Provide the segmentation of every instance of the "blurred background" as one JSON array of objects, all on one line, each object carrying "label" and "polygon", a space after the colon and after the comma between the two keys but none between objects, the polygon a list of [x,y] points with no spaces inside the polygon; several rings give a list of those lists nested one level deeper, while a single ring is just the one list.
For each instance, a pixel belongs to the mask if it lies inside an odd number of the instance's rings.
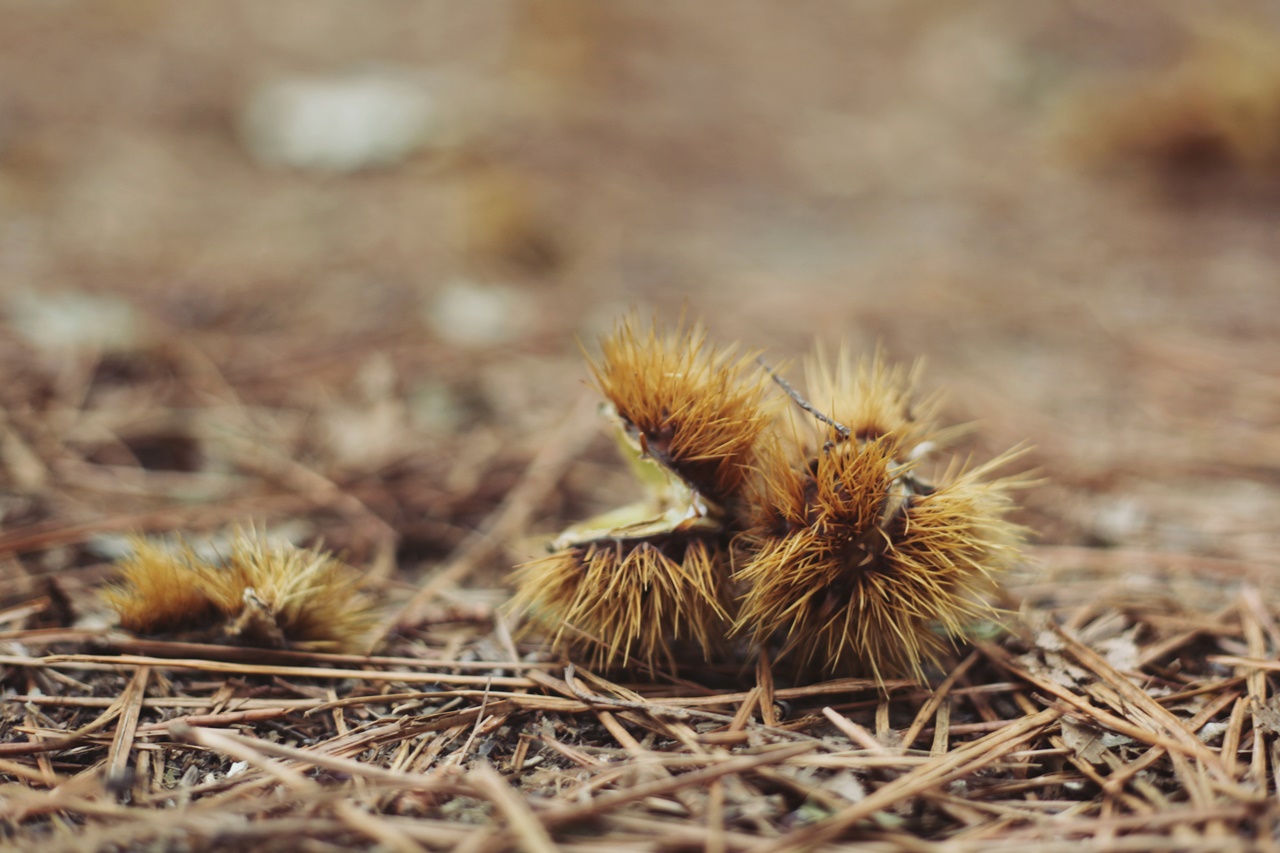
[{"label": "blurred background", "polygon": [[[32,582],[56,570],[68,585],[100,576],[104,535],[128,530],[211,529],[248,516],[289,525],[406,585],[458,557],[476,531],[505,518],[504,532],[548,531],[628,489],[602,429],[565,426],[587,391],[581,353],[627,309],[664,319],[703,318],[713,338],[762,348],[792,371],[816,339],[928,362],[927,385],[947,390],[951,422],[976,421],[972,449],[987,454],[1027,440],[1047,483],[1026,493],[1022,520],[1036,530],[1044,560],[1082,546],[1276,565],[1280,541],[1280,9],[1274,2],[1130,3],[830,3],[535,0],[484,3],[206,0],[2,0],[0,21],[0,576]],[[494,583],[521,553],[513,534],[506,550],[476,555],[465,568]],[[528,463],[549,446],[563,451],[551,485],[529,484]],[[500,515],[518,486],[528,506]]]}]

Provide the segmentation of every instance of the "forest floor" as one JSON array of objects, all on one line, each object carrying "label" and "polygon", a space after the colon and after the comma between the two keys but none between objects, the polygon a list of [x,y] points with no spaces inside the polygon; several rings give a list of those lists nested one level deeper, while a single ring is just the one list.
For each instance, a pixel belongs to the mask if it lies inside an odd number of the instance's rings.
[{"label": "forest floor", "polygon": [[[1268,3],[1219,3],[1213,22],[1161,0],[1093,10],[1089,4],[878,3],[808,9],[761,2],[676,4],[555,0],[486,4],[110,0],[96,3],[0,2],[0,659],[0,847],[47,850],[593,850],[1234,850],[1277,849],[1280,618],[1280,21]],[[567,667],[509,625],[507,574],[565,525],[635,496],[589,388],[582,353],[630,309],[645,317],[702,319],[714,339],[760,349],[791,373],[816,341],[926,361],[925,386],[945,391],[947,422],[975,424],[963,448],[979,459],[1023,442],[1042,484],[1020,493],[1016,520],[1034,532],[1024,562],[1007,578],[1008,635],[976,641],[930,683],[790,682],[779,667],[604,675]],[[363,573],[385,616],[374,656],[257,650],[126,635],[97,596],[128,533],[209,538],[246,523],[339,553]],[[353,71],[396,69],[430,95],[431,126],[416,151],[378,169],[324,173],[257,158],[243,116],[264,86]]]}]

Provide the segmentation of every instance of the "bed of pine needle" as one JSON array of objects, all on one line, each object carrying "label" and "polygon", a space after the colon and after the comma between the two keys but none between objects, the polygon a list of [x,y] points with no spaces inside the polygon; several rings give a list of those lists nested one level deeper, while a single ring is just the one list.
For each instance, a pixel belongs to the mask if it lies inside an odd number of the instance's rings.
[{"label": "bed of pine needle", "polygon": [[[857,843],[868,849],[1225,850],[1265,848],[1276,831],[1275,767],[1280,719],[1269,684],[1279,647],[1273,578],[1261,562],[1130,549],[1037,545],[1007,587],[1007,631],[977,641],[927,685],[846,680],[784,684],[785,665],[600,676],[547,656],[535,639],[513,638],[493,571],[514,559],[535,509],[588,473],[607,469],[609,448],[590,404],[551,425],[527,459],[495,442],[473,481],[506,480],[488,501],[472,495],[474,523],[431,522],[442,554],[417,581],[386,567],[412,559],[379,507],[430,506],[428,458],[415,452],[398,463],[414,473],[377,484],[336,483],[290,454],[257,453],[277,459],[276,476],[252,480],[207,506],[143,508],[172,485],[173,473],[138,467],[118,476],[136,497],[78,513],[53,507],[84,505],[81,479],[40,496],[50,518],[0,532],[8,558],[0,617],[0,760],[3,842],[24,849],[395,849],[636,849],[785,850]],[[204,530],[244,513],[283,524],[307,520],[306,536],[344,533],[348,556],[369,569],[385,601],[384,637],[375,657],[311,654],[132,638],[97,620],[92,588],[110,569],[93,551],[118,530]],[[240,413],[258,424],[271,418],[266,409]]]},{"label": "bed of pine needle", "polygon": [[[1214,112],[1211,94],[1179,111],[1178,90],[1214,92],[1213,66],[1179,66],[1191,24],[1152,0],[1099,16],[1082,8],[928,3],[808,16],[769,4],[669,6],[537,0],[534,17],[489,5],[423,4],[378,18],[342,4],[189,3],[10,4],[0,39],[0,101],[0,205],[6,205],[0,326],[0,850],[510,850],[1240,851],[1277,849],[1280,832],[1280,661],[1280,444],[1278,170],[1265,161],[1232,162],[1247,139],[1183,150]],[[1033,539],[1005,594],[1006,630],[979,636],[926,684],[789,683],[786,664],[602,674],[550,657],[505,616],[506,573],[563,525],[635,497],[598,416],[579,350],[632,305],[666,318],[707,318],[713,338],[763,347],[789,374],[815,337],[929,361],[925,384],[949,391],[948,422],[981,421],[969,440],[978,459],[1025,440],[1045,484],[1019,495]],[[366,575],[386,614],[375,657],[273,652],[130,637],[113,629],[95,593],[127,533],[209,535],[243,522],[340,553]],[[368,175],[324,179],[260,169],[246,159],[232,129],[243,92],[283,67],[331,68],[337,43],[449,72],[466,102],[456,149]],[[1124,81],[1136,67],[1181,69],[1153,125],[1057,108],[1080,79]],[[1053,142],[1062,123],[1150,164],[1099,177]],[[500,334],[470,338],[432,321],[445,293],[475,295]],[[1229,4],[1253,34],[1261,3]]]}]

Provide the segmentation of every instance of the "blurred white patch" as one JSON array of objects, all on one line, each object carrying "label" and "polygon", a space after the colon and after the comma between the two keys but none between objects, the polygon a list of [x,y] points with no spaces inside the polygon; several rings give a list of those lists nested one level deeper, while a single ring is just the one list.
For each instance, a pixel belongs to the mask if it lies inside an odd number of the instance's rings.
[{"label": "blurred white patch", "polygon": [[1140,628],[1136,626],[1122,635],[1110,638],[1096,644],[1095,650],[1101,654],[1111,666],[1123,673],[1134,672],[1140,670],[1140,656],[1138,646],[1134,639]]},{"label": "blurred white patch", "polygon": [[427,320],[431,330],[440,340],[450,344],[467,347],[488,347],[516,341],[524,337],[537,324],[531,322],[536,309],[536,300],[527,292],[508,286],[479,284],[467,281],[457,281],[441,290],[430,304]]},{"label": "blurred white patch", "polygon": [[397,390],[398,383],[394,365],[386,356],[378,355],[367,360],[362,364],[353,389],[352,399],[324,410],[319,417],[326,445],[337,463],[356,470],[374,470],[401,456],[416,443],[410,426],[408,411]]},{"label": "blurred white patch", "polygon": [[1143,504],[1132,497],[1112,497],[1099,499],[1086,522],[1090,531],[1098,540],[1107,545],[1117,545],[1131,542],[1138,538],[1150,524],[1150,519]]},{"label": "blurred white patch", "polygon": [[17,333],[41,349],[63,351],[119,352],[135,349],[140,345],[143,324],[131,304],[119,298],[76,291],[21,291],[8,296],[3,305],[8,325]]},{"label": "blurred white patch", "polygon": [[1223,737],[1230,727],[1228,723],[1224,722],[1209,722],[1199,730],[1198,735],[1203,742],[1210,743],[1214,742]]},{"label": "blurred white patch", "polygon": [[399,71],[364,71],[340,76],[283,78],[264,84],[248,98],[241,117],[242,139],[253,158],[264,165],[325,172],[342,173],[392,165],[405,159],[429,141],[438,124],[433,101],[421,76]]}]

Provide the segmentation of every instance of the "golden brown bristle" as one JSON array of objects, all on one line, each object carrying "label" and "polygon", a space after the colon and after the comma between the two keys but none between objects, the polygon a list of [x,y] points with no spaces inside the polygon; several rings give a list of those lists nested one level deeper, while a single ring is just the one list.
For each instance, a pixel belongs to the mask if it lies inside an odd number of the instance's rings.
[{"label": "golden brown bristle", "polygon": [[863,441],[891,435],[908,452],[926,442],[939,440],[934,422],[941,404],[940,394],[920,398],[916,391],[924,362],[918,361],[911,366],[889,364],[879,349],[870,359],[855,360],[843,344],[833,361],[820,346],[806,363],[806,382],[810,402],[834,420],[848,427],[852,438]]},{"label": "golden brown bristle", "polygon": [[589,364],[599,390],[610,400],[629,431],[639,440],[642,451],[686,482],[699,495],[721,505],[738,493],[754,463],[754,448],[769,420],[763,409],[768,377],[747,357],[735,359],[727,352],[719,352],[707,344],[701,328],[679,329],[661,336],[655,326],[639,332],[635,320],[626,320],[601,341],[601,360]]},{"label": "golden brown bristle", "polygon": [[170,550],[137,536],[132,542],[132,554],[119,563],[119,582],[103,591],[104,601],[118,613],[122,628],[140,634],[170,634],[263,647],[352,652],[365,651],[362,644],[378,619],[371,599],[359,589],[359,576],[353,569],[322,552],[271,542],[262,534],[239,532],[223,565],[200,560],[185,544]]},{"label": "golden brown bristle", "polygon": [[706,659],[720,650],[731,620],[727,552],[734,517],[744,486],[756,465],[756,445],[770,421],[764,408],[768,377],[747,358],[736,359],[707,345],[702,329],[678,327],[673,334],[660,334],[653,325],[643,332],[631,318],[602,340],[600,361],[589,364],[597,386],[613,406],[626,439],[621,446],[647,493],[644,501],[566,531],[556,540],[557,553],[518,568],[516,606],[526,608],[532,623],[549,631],[556,650],[585,655],[596,665],[611,667],[639,662],[675,669],[678,654],[688,649]]},{"label": "golden brown bristle", "polygon": [[170,549],[137,535],[130,540],[130,554],[117,563],[118,575],[115,582],[101,590],[102,600],[117,613],[122,628],[135,633],[151,634],[205,631],[224,618],[229,611],[228,600],[234,602],[235,594],[228,585],[219,583],[220,577],[183,545]]},{"label": "golden brown bristle", "polygon": [[859,447],[844,444],[817,458],[814,473],[795,473],[795,482],[759,509],[758,522],[742,540],[740,552],[746,556],[736,578],[747,587],[735,628],[762,644],[781,634],[784,654],[796,654],[804,666],[827,672],[861,671],[879,678],[895,675],[923,676],[922,663],[935,661],[976,620],[994,615],[978,596],[988,590],[993,574],[1008,564],[1016,553],[1017,528],[1002,519],[1009,504],[1009,480],[982,481],[983,468],[958,473],[933,490],[911,481],[886,452],[884,439]]},{"label": "golden brown bristle", "polygon": [[937,398],[916,401],[914,391],[919,369],[888,365],[880,354],[856,364],[843,349],[834,365],[820,353],[809,364],[808,377],[814,406],[829,406],[832,420],[849,429],[849,438],[825,423],[793,424],[792,434],[761,450],[762,462],[750,491],[748,531],[735,542],[735,579],[745,588],[734,629],[761,645],[776,641],[803,666],[823,673],[858,672],[882,678],[892,675],[922,676],[925,662],[935,662],[976,621],[994,614],[981,598],[995,575],[1016,557],[1019,531],[1003,518],[1011,506],[1009,490],[1020,482],[1016,477],[986,481],[992,470],[1010,457],[976,468],[949,467],[935,483],[926,482],[918,470],[922,455],[953,432],[935,427]]},{"label": "golden brown bristle", "polygon": [[[1017,478],[990,479],[991,470],[1011,456],[982,467],[947,467],[934,483],[921,472],[930,454],[959,431],[937,427],[938,396],[920,398],[916,391],[921,366],[891,365],[881,354],[856,362],[844,347],[832,361],[821,350],[807,363],[808,398],[768,366],[716,352],[697,328],[665,335],[627,320],[602,341],[602,359],[591,366],[597,385],[613,405],[629,440],[622,445],[649,494],[644,501],[572,527],[555,540],[556,553],[518,568],[516,602],[559,651],[609,668],[638,661],[675,668],[680,648],[692,646],[707,657],[719,652],[726,634],[748,637],[758,648],[775,644],[808,672],[923,676],[923,671],[992,610],[982,599],[996,574],[1016,558],[1020,530],[1004,519]],[[771,379],[797,406],[780,418],[766,401]]]},{"label": "golden brown bristle", "polygon": [[551,634],[553,649],[572,655],[584,654],[592,665],[605,667],[626,666],[636,661],[677,669],[677,652],[691,647],[707,659],[721,647],[729,626],[727,567],[718,536],[702,537],[674,532],[656,537],[632,540],[602,539],[577,545],[517,568],[516,579],[520,588],[515,605],[527,610],[531,622]]},{"label": "golden brown bristle", "polygon": [[299,548],[285,542],[271,542],[265,536],[241,535],[236,536],[226,567],[243,581],[244,589],[253,591],[291,647],[319,651],[333,651],[359,648],[363,639],[374,627],[378,618],[371,599],[360,590],[360,576],[350,567],[328,554],[316,550]]}]

